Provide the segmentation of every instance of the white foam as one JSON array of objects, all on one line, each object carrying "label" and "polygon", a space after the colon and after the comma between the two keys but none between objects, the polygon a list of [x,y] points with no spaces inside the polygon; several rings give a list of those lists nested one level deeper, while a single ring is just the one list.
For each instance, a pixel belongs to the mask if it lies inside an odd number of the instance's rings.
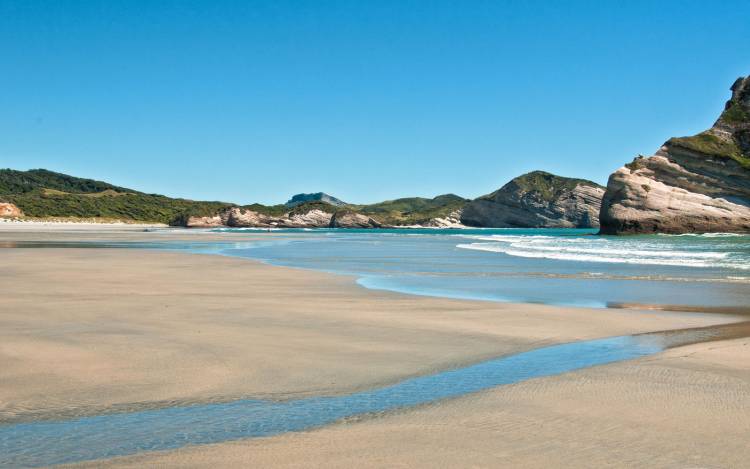
[{"label": "white foam", "polygon": [[658,236],[679,237],[699,237],[710,238],[733,237],[737,237],[748,236],[740,233],[693,233],[673,234],[669,234],[659,233]]},{"label": "white foam", "polygon": [[688,267],[717,267],[750,270],[750,262],[742,261],[746,256],[735,256],[736,252],[724,250],[711,250],[706,247],[678,244],[667,241],[621,238],[616,240],[602,237],[570,237],[539,235],[516,235],[494,234],[492,235],[461,235],[461,237],[479,242],[458,244],[458,248],[501,253],[516,257],[537,258],[572,261],[650,265],[662,265]]},{"label": "white foam", "polygon": [[[502,246],[479,243],[459,244],[459,248],[502,253],[516,257],[537,258],[587,262],[616,263],[651,265],[662,265],[704,267],[719,266],[714,262],[703,259],[681,257],[677,258],[635,257],[618,256],[613,253],[604,254],[600,252],[569,252],[562,250],[552,250],[546,251],[522,249],[515,249],[511,246]],[[732,265],[722,265],[726,267],[743,267]]]}]

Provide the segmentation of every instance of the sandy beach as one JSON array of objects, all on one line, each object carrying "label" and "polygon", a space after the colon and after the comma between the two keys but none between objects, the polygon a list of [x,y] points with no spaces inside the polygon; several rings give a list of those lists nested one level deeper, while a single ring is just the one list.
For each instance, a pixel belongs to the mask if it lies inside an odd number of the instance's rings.
[{"label": "sandy beach", "polygon": [[[119,468],[156,467],[279,467],[290,468],[317,467],[430,467],[582,467],[735,468],[746,467],[750,451],[746,445],[750,427],[750,340],[744,339],[673,349],[657,357],[588,369],[583,371],[506,386],[491,391],[413,410],[357,422],[348,422],[310,432],[292,433],[276,437],[188,448],[173,452],[153,453],[107,461],[106,466]],[[101,462],[80,465],[82,467],[101,467]]]},{"label": "sandy beach", "polygon": [[[354,278],[266,265],[253,261],[215,256],[126,249],[12,248],[0,250],[0,273],[3,289],[0,305],[0,424],[243,398],[287,399],[305,396],[348,393],[546,345],[600,337],[710,325],[739,320],[731,316],[653,311],[592,309],[441,299],[367,290],[354,284]],[[750,425],[750,347],[747,338],[675,348],[655,356],[502,387],[474,395],[372,419],[338,424],[319,430],[89,463],[93,466],[224,467],[350,467],[354,465],[375,467],[570,466],[740,467],[750,454],[745,444]],[[94,227],[74,233],[36,228],[35,233],[0,228],[0,243],[27,240],[136,239],[195,236],[186,231],[155,235],[132,228],[101,232]]]}]

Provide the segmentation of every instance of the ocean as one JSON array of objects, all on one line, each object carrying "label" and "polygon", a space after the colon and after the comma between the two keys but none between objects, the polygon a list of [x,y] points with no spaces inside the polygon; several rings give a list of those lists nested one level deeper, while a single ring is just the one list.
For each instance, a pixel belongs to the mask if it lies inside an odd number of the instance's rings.
[{"label": "ocean", "polygon": [[[283,239],[241,244],[222,250],[222,254],[255,259],[275,265],[303,268],[356,276],[359,284],[367,288],[421,295],[509,302],[526,302],[589,307],[620,307],[628,305],[689,307],[698,309],[744,308],[750,306],[750,235],[728,234],[681,235],[597,236],[594,230],[569,229],[436,229],[360,230],[322,229],[318,230],[277,230],[288,235]],[[256,230],[221,228],[211,231],[260,232]]]}]

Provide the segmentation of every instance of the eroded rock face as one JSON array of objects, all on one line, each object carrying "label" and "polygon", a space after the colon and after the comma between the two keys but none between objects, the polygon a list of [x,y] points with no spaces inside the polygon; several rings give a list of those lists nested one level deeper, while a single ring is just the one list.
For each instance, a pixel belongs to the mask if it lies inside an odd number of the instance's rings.
[{"label": "eroded rock face", "polygon": [[272,227],[295,228],[313,228],[328,227],[331,221],[332,214],[316,209],[301,213],[287,213],[281,216],[272,216],[264,214],[251,210],[238,207],[234,207],[219,215],[223,225],[234,227],[255,227],[268,228]]},{"label": "eroded rock face", "polygon": [[224,225],[224,223],[219,215],[213,216],[199,217],[195,216],[186,218],[188,219],[184,222],[184,226],[190,228],[201,228],[220,227]]},{"label": "eroded rock face", "polygon": [[245,209],[238,207],[234,207],[219,215],[224,220],[223,224],[232,227],[270,227],[278,225],[282,218],[269,216],[252,210]]},{"label": "eroded rock face", "polygon": [[280,226],[292,228],[318,228],[329,227],[332,218],[332,214],[318,209],[314,209],[304,213],[292,214],[287,214]]},{"label": "eroded rock face", "polygon": [[691,137],[674,138],[667,141],[654,156],[637,158],[631,163],[620,168],[610,176],[600,215],[602,234],[655,233],[732,232],[750,231],[750,77],[738,79],[732,87],[732,97],[727,103],[724,111],[711,129]]},{"label": "eroded rock face", "polygon": [[14,218],[23,216],[22,212],[16,205],[9,203],[0,202],[0,217],[5,218]]},{"label": "eroded rock face", "polygon": [[433,228],[463,228],[466,226],[461,223],[462,208],[452,212],[445,217],[438,217],[430,219],[427,223],[423,224],[423,226]]},{"label": "eroded rock face", "polygon": [[515,178],[496,192],[476,199],[470,202],[463,208],[460,220],[464,225],[483,227],[574,228],[599,227],[599,214],[604,188],[590,181],[560,177],[541,171],[536,171]]},{"label": "eroded rock face", "polygon": [[338,211],[331,218],[329,226],[332,228],[378,228],[383,226],[379,222],[365,215],[350,211]]}]

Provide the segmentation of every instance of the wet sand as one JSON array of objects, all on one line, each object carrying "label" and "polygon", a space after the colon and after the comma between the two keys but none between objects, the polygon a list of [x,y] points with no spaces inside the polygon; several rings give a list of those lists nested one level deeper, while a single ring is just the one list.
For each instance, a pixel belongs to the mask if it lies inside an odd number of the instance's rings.
[{"label": "wet sand", "polygon": [[[275,399],[350,392],[545,345],[591,338],[706,325],[737,320],[731,316],[628,310],[606,310],[437,299],[366,290],[356,285],[353,278],[264,265],[249,260],[200,255],[132,250],[56,249],[0,249],[0,364],[0,424],[187,403],[254,397]],[[118,464],[182,466],[329,466],[434,466],[567,463],[622,459],[614,442],[618,439],[639,458],[666,446],[657,443],[668,436],[705,456],[739,443],[734,435],[745,429],[750,390],[747,343],[740,339],[678,348],[653,358],[530,381],[382,418],[260,440],[206,446],[116,460]],[[139,239],[196,236],[188,232],[157,234],[136,232],[25,233],[0,231],[0,241],[79,239]],[[696,448],[696,439],[716,430],[715,440]],[[672,402],[684,403],[684,416]],[[690,360],[677,358],[690,349]]]},{"label": "wet sand", "polygon": [[107,466],[120,468],[153,467],[281,467],[285,468],[414,467],[437,468],[468,467],[578,467],[736,468],[747,467],[750,456],[747,438],[750,433],[750,339],[737,339],[677,348],[649,358],[603,366],[496,388],[490,391],[395,414],[354,422],[347,422],[309,432],[291,433],[276,437],[189,448],[171,452],[148,454],[106,461]]}]

